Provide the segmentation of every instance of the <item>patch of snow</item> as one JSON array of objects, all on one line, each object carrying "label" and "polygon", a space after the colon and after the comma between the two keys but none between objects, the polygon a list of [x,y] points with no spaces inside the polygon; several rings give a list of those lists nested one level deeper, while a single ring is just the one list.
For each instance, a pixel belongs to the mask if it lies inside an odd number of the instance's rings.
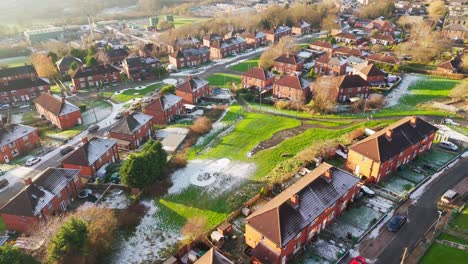
[{"label": "patch of snow", "polygon": [[409,91],[408,89],[410,85],[423,79],[424,79],[424,76],[420,75],[412,74],[408,74],[404,76],[403,77],[403,78],[399,85],[390,92],[386,97],[386,107],[391,107],[396,105],[400,102],[399,101],[403,96],[408,95]]},{"label": "patch of snow", "polygon": [[333,262],[337,260],[339,255],[339,254],[343,253],[347,250],[336,245],[324,240],[319,238],[316,242],[314,242],[311,246],[313,252],[321,257],[325,258],[325,259]]},{"label": "patch of snow", "polygon": [[381,228],[390,220],[393,215],[393,214],[395,210],[394,209],[388,213],[385,217],[367,236],[368,238],[373,239],[377,237],[380,233]]},{"label": "patch of snow", "polygon": [[114,189],[109,191],[99,203],[98,206],[101,207],[112,209],[126,209],[130,204],[130,200],[125,193],[121,190],[117,189]]}]

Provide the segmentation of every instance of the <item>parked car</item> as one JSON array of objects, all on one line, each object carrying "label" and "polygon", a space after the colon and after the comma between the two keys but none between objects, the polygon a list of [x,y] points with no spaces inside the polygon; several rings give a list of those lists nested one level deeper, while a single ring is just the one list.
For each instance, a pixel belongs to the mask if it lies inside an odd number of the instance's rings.
[{"label": "parked car", "polygon": [[0,108],[3,109],[7,109],[11,106],[8,104],[3,104],[3,106],[2,104]]},{"label": "parked car", "polygon": [[443,202],[449,204],[453,203],[459,196],[459,193],[453,190],[448,190],[442,195],[441,200]]},{"label": "parked car", "polygon": [[41,158],[35,157],[31,157],[33,158],[30,158],[26,161],[24,165],[30,167],[28,166],[32,166],[36,164],[41,161]]},{"label": "parked car", "polygon": [[121,119],[123,116],[123,112],[120,112],[116,114],[115,119]]},{"label": "parked car", "polygon": [[74,150],[74,147],[67,145],[63,145],[65,146],[61,146],[60,149],[60,154],[65,155],[69,153]]},{"label": "parked car", "polygon": [[449,141],[441,141],[439,145],[439,147],[440,147],[447,150],[454,151],[458,151],[458,146],[453,143]]},{"label": "parked car", "polygon": [[351,264],[367,264],[366,260],[362,257],[360,256],[358,256],[354,258],[348,263]]},{"label": "parked car", "polygon": [[91,125],[88,129],[89,132],[94,132],[98,130],[100,128],[99,125]]},{"label": "parked car", "polygon": [[366,186],[364,185],[362,185],[360,189],[360,193],[361,192],[365,195],[369,197],[371,197],[375,196],[375,192]]},{"label": "parked car", "polygon": [[397,232],[403,225],[407,220],[407,218],[406,216],[398,215],[394,215],[387,224],[387,229],[392,232]]},{"label": "parked car", "polygon": [[133,110],[137,109],[141,107],[141,103],[139,102],[135,102],[137,103],[133,103],[130,107],[131,110]]},{"label": "parked car", "polygon": [[456,126],[461,126],[459,125],[461,124],[457,123],[451,119],[449,118],[445,118],[444,121],[445,124]]},{"label": "parked car", "polygon": [[2,176],[6,174],[6,171],[0,169],[0,176]]}]

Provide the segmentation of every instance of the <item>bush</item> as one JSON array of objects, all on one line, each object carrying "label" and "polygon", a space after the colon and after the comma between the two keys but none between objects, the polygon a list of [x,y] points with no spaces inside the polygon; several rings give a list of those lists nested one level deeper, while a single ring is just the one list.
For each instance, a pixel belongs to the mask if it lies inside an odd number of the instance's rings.
[{"label": "bush", "polygon": [[48,262],[54,263],[59,262],[66,262],[65,259],[76,256],[83,255],[84,251],[88,238],[89,233],[87,225],[84,221],[73,217],[66,222],[61,226],[57,233],[52,239],[49,245],[48,250],[48,254],[47,258]]},{"label": "bush", "polygon": [[187,163],[188,163],[185,151],[183,152],[178,152],[174,155],[173,156],[170,162],[170,165],[172,169],[177,169],[181,168],[186,167]]},{"label": "bush", "polygon": [[167,85],[165,86],[160,89],[160,93],[163,94],[171,93],[174,94],[175,92],[175,86],[173,85]]},{"label": "bush", "polygon": [[276,106],[274,107],[281,110],[286,109],[290,109],[291,107],[291,101],[285,100],[280,100],[276,102],[274,106]]},{"label": "bush", "polygon": [[39,263],[32,257],[25,254],[17,248],[16,248],[11,245],[7,243],[7,244],[4,245],[0,247],[0,263],[22,264],[26,264],[27,263],[32,264]]},{"label": "bush", "polygon": [[190,128],[194,133],[201,135],[208,133],[212,128],[212,122],[206,117],[199,117]]},{"label": "bush", "polygon": [[78,106],[80,107],[79,108],[82,113],[86,111],[87,109],[87,105],[83,104],[82,104]]}]

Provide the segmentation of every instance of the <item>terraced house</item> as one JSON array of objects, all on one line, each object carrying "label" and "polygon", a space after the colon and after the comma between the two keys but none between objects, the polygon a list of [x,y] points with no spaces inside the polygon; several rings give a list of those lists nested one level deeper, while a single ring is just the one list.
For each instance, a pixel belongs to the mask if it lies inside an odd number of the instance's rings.
[{"label": "terraced house", "polygon": [[213,59],[221,59],[234,54],[240,53],[246,50],[247,48],[247,44],[246,40],[239,36],[234,36],[234,37],[222,39],[218,39],[213,41],[210,46],[210,58]]},{"label": "terraced house", "polygon": [[348,102],[352,98],[361,98],[363,99],[368,97],[370,92],[370,84],[359,75],[343,75],[341,76],[324,76],[317,78],[317,79],[314,85],[314,92],[318,92],[326,94],[330,99],[337,102],[342,103]]},{"label": "terraced house", "polygon": [[245,219],[245,242],[251,249],[252,263],[275,264],[286,263],[297,253],[302,249],[305,244],[313,240],[332,221],[347,208],[359,190],[359,179],[351,174],[326,163],[324,163],[304,176],[298,181],[275,197]]},{"label": "terraced house", "polygon": [[160,94],[155,95],[151,100],[151,101],[142,106],[142,111],[146,114],[151,115],[153,119],[153,123],[158,124],[168,124],[173,120],[175,116],[183,113],[183,105],[182,98],[178,96],[169,93],[164,95]]},{"label": "terraced house", "polygon": [[122,65],[122,69],[129,79],[133,81],[140,81],[153,79],[157,77],[154,72],[156,68],[160,67],[160,61],[153,57],[144,57],[146,58],[135,56],[129,56],[123,60]]},{"label": "terraced house", "polygon": [[267,43],[266,36],[263,32],[257,31],[253,31],[255,32],[246,32],[242,34],[242,36],[246,41],[250,49],[251,48],[257,48],[261,46],[265,46]]},{"label": "terraced house", "polygon": [[306,103],[310,96],[310,82],[307,80],[297,76],[282,76],[274,83],[273,88],[273,96],[279,98],[283,98],[288,99],[294,102]]},{"label": "terraced house", "polygon": [[72,200],[82,188],[83,184],[79,175],[80,170],[57,168],[48,168],[37,176],[34,180],[30,178],[25,179],[25,187],[5,205],[0,210],[0,214],[8,230],[12,230],[23,233],[31,231],[42,221],[46,221],[48,218],[53,216],[56,212],[66,211]]},{"label": "terraced house", "polygon": [[50,89],[50,85],[48,80],[43,78],[33,77],[34,78],[13,79],[9,80],[3,79],[0,83],[0,103],[8,104],[16,106],[17,105],[23,105],[28,103],[35,98],[41,94],[48,93]]},{"label": "terraced house", "polygon": [[179,49],[170,54],[169,55],[169,63],[179,69],[186,67],[194,67],[206,63],[210,61],[210,51],[208,47],[203,46],[201,47],[190,48],[184,49]]},{"label": "terraced house", "polygon": [[295,74],[298,72],[302,71],[304,63],[304,60],[303,60],[294,54],[284,54],[274,59],[274,62],[273,71],[276,71],[282,74]]},{"label": "terraced house", "polygon": [[76,70],[72,76],[71,76],[73,84],[76,90],[93,87],[98,87],[102,85],[110,85],[117,82],[120,82],[121,79],[120,70],[119,70],[113,66],[109,65],[98,65],[94,67],[82,67]]},{"label": "terraced house", "polygon": [[202,97],[208,96],[210,92],[209,88],[208,81],[205,80],[198,77],[193,77],[189,76],[187,80],[181,84],[176,87],[176,95],[182,98],[183,103],[188,104],[197,104]]},{"label": "terraced house", "polygon": [[432,142],[434,138],[437,128],[420,118],[415,116],[406,117],[374,134],[365,139],[358,142],[350,147],[346,164],[346,168],[366,182],[379,182],[403,165],[406,164],[432,147]]},{"label": "terraced house", "polygon": [[301,20],[300,20],[293,26],[291,32],[293,33],[291,34],[301,35],[305,35],[310,33],[311,31],[311,25],[305,21]]},{"label": "terraced house", "polygon": [[0,80],[12,80],[29,78],[33,78],[38,77],[38,75],[33,65],[26,65],[1,69],[0,70]]},{"label": "terraced house", "polygon": [[69,169],[76,169],[80,170],[80,175],[90,177],[94,176],[99,169],[106,164],[110,164],[119,160],[119,155],[117,141],[111,139],[107,139],[94,137],[88,140],[88,137],[82,137],[82,144],[63,160],[63,167]]},{"label": "terraced house", "polygon": [[256,68],[252,68],[244,73],[241,78],[242,86],[244,88],[256,87],[257,88],[263,91],[271,91],[271,90],[275,81],[275,75],[272,73],[259,67],[254,67]]},{"label": "terraced house", "polygon": [[65,98],[61,98],[47,93],[44,94],[35,99],[34,102],[37,111],[40,116],[48,120],[53,124],[57,126],[61,130],[65,130],[73,127],[78,124],[82,124],[82,118],[81,113],[79,108],[65,100]]},{"label": "terraced house", "polygon": [[13,124],[11,125],[7,125],[0,128],[0,163],[8,163],[20,156],[34,149],[40,145],[40,138],[38,133],[38,129],[33,127],[17,124]]},{"label": "terraced house", "polygon": [[137,148],[141,146],[144,142],[150,138],[153,133],[153,127],[152,116],[137,112],[135,112],[130,114],[126,113],[123,118],[114,125],[110,131],[110,137],[114,138],[117,142],[119,148],[132,150]]},{"label": "terraced house", "polygon": [[284,25],[282,26],[276,26],[267,31],[265,31],[266,36],[266,40],[271,43],[275,43],[279,41],[282,37],[291,35],[292,31],[293,30],[289,27]]}]

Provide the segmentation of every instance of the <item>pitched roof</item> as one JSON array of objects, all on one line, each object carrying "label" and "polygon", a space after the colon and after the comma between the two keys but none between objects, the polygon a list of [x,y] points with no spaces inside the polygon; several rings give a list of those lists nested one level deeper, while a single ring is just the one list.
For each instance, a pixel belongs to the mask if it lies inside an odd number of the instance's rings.
[{"label": "pitched roof", "polygon": [[94,138],[89,139],[87,143],[83,144],[76,149],[67,157],[63,160],[63,164],[70,164],[82,166],[89,166],[93,164],[100,158],[117,143],[114,139],[107,139],[94,137]]},{"label": "pitched roof", "polygon": [[397,59],[393,56],[390,56],[382,54],[374,53],[376,54],[372,54],[367,57],[367,60],[372,61],[380,62],[390,64],[397,64],[399,63]]},{"label": "pitched roof", "polygon": [[112,73],[119,72],[121,71],[119,70],[113,66],[109,65],[96,65],[98,66],[90,67],[86,67],[78,68],[74,73],[72,76],[73,79],[86,77]]},{"label": "pitched roof", "polygon": [[0,147],[2,147],[21,138],[34,132],[37,131],[37,128],[19,124],[10,124],[12,125],[5,126],[0,128]]},{"label": "pitched roof", "polygon": [[319,41],[315,41],[309,44],[311,45],[308,45],[312,48],[314,46],[316,46],[324,48],[333,49],[332,44],[328,43],[329,42]]},{"label": "pitched roof", "polygon": [[[278,247],[283,247],[306,227],[310,225],[313,221],[358,183],[360,180],[351,174],[326,163],[323,163],[267,203],[245,219],[246,223],[276,244]],[[296,207],[290,203],[290,199],[296,195],[299,197],[299,205]],[[329,178],[326,176],[330,172]]]},{"label": "pitched roof", "polygon": [[276,83],[277,85],[282,86],[289,87],[298,90],[302,90],[308,88],[310,84],[311,83],[307,80],[297,76],[293,76],[285,75],[286,76],[281,76],[279,80]]},{"label": "pitched roof", "polygon": [[170,54],[170,57],[177,58],[181,58],[193,56],[197,56],[209,54],[210,52],[208,47],[203,46],[201,47],[196,48],[178,49],[174,51],[174,52]]},{"label": "pitched roof", "polygon": [[8,214],[33,217],[38,215],[42,210],[58,193],[64,189],[73,178],[79,176],[79,170],[74,169],[52,168],[48,168],[35,178],[32,184],[26,186],[2,208],[0,210],[1,213]]},{"label": "pitched roof", "polygon": [[51,113],[56,116],[62,116],[68,114],[72,112],[80,111],[79,108],[65,100],[64,98],[60,98],[50,94],[46,93],[45,93],[34,99],[34,103],[39,105],[41,106]]},{"label": "pitched roof", "polygon": [[270,72],[259,67],[254,67],[244,73],[243,76],[249,77],[266,81],[267,80],[275,76],[274,74]]},{"label": "pitched roof", "polygon": [[437,67],[453,71],[457,69],[458,67],[458,63],[456,61],[452,59],[452,60],[447,61],[442,63],[437,66]]},{"label": "pitched roof", "polygon": [[33,65],[21,65],[23,66],[12,67],[8,68],[0,69],[0,78],[4,78],[12,76],[28,74],[33,74],[37,76],[37,73]]},{"label": "pitched roof", "polygon": [[65,56],[56,62],[56,66],[60,69],[65,68],[63,67],[67,68],[71,66],[70,65],[74,62],[76,62],[80,65],[84,64],[83,63],[80,59],[72,56]]},{"label": "pitched roof", "polygon": [[293,54],[282,54],[282,55],[274,59],[274,62],[276,62],[288,64],[296,65],[303,62],[304,61],[297,56]]},{"label": "pitched roof", "polygon": [[233,262],[223,255],[217,250],[213,248],[210,249],[210,250],[206,252],[203,256],[196,261],[195,262],[194,264],[232,264]]},{"label": "pitched roof", "polygon": [[378,67],[373,64],[368,64],[368,65],[358,70],[362,73],[367,76],[380,76],[385,75]]},{"label": "pitched roof", "polygon": [[367,86],[371,86],[369,83],[360,76],[358,75],[344,75],[342,76],[338,76],[338,87],[341,89],[347,88],[351,88]]},{"label": "pitched roof", "polygon": [[468,30],[468,28],[466,26],[459,24],[451,24],[446,26],[445,25],[444,30],[449,31],[460,31],[467,32]]},{"label": "pitched roof", "polygon": [[214,41],[210,47],[211,48],[216,48],[218,49],[223,48],[227,48],[245,43],[246,42],[242,37],[238,36],[234,36],[234,37],[223,39],[222,39],[218,41]]},{"label": "pitched roof", "polygon": [[341,32],[337,34],[336,33],[335,37],[343,38],[347,39],[356,40],[356,35],[352,33],[346,32]]},{"label": "pitched roof", "polygon": [[394,38],[390,35],[378,34],[374,34],[376,35],[371,36],[371,39],[382,40],[392,42],[394,41]]},{"label": "pitched roof", "polygon": [[334,53],[342,54],[350,56],[362,56],[361,50],[357,48],[347,47],[341,46],[334,49]]},{"label": "pitched roof", "polygon": [[183,91],[183,92],[192,93],[208,85],[208,81],[205,80],[198,77],[192,77],[190,76],[187,81],[184,82],[176,87],[176,90]]},{"label": "pitched roof", "polygon": [[[398,155],[409,147],[419,142],[431,134],[437,131],[436,127],[416,116],[411,117],[406,117],[393,124],[358,142],[351,146],[350,149],[375,161],[384,162]],[[391,129],[391,138],[386,137],[386,133]]]},{"label": "pitched roof", "polygon": [[163,95],[159,94],[155,95],[151,100],[151,101],[142,107],[146,109],[158,112],[163,112],[171,107],[175,105],[182,100],[182,98],[178,96],[168,93]]},{"label": "pitched roof", "polygon": [[112,128],[110,132],[129,135],[133,135],[135,131],[136,131],[140,128],[152,120],[152,116],[137,112],[134,112],[118,121]]},{"label": "pitched roof", "polygon": [[9,92],[15,90],[27,89],[35,87],[44,86],[48,86],[50,82],[46,79],[42,78],[22,78],[24,79],[19,79],[9,80],[6,82],[0,82],[0,92]]},{"label": "pitched roof", "polygon": [[152,64],[160,63],[159,62],[159,60],[155,58],[150,56],[145,58],[137,56],[132,56],[132,55],[124,59],[124,63],[126,63],[127,64],[129,68],[140,67],[146,67],[151,65]]}]

